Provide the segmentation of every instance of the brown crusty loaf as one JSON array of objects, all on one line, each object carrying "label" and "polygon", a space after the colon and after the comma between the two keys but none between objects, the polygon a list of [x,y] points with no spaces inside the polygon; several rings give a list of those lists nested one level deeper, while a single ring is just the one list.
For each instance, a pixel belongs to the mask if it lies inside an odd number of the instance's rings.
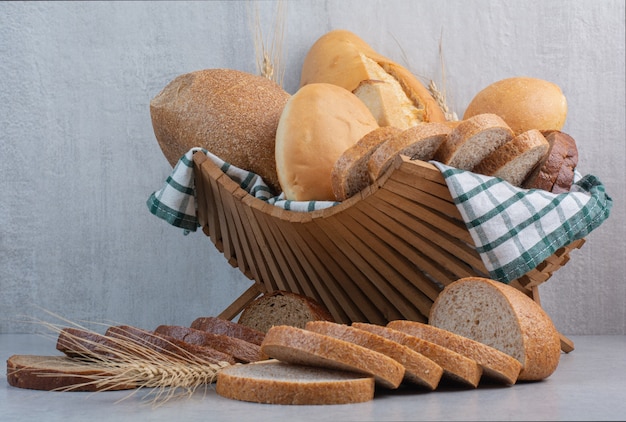
[{"label": "brown crusty loaf", "polygon": [[331,183],[331,173],[335,162],[344,151],[353,145],[366,134],[379,127],[368,108],[351,92],[336,85],[324,83],[316,83],[303,86],[289,99],[280,117],[276,133],[275,151],[277,175],[285,199],[297,201],[322,200],[335,201]]},{"label": "brown crusty loaf", "polygon": [[320,37],[312,46],[305,57],[302,68],[300,86],[320,82],[338,85],[356,94],[378,118],[379,126],[394,125],[403,129],[419,123],[437,121],[442,122],[446,120],[445,115],[429,91],[413,74],[404,67],[377,53],[363,40],[352,32],[344,30],[333,30]]},{"label": "brown crusty loaf", "polygon": [[564,125],[567,115],[567,101],[560,87],[553,83],[541,79],[528,77],[513,77],[504,79],[491,84],[476,94],[468,106],[463,116],[464,120],[479,114],[490,113],[499,115],[512,129],[515,133],[519,134],[531,129],[544,130],[560,130]]},{"label": "brown crusty loaf", "polygon": [[94,362],[86,362],[64,356],[11,355],[7,361],[7,381],[9,385],[18,388],[51,391],[86,391],[90,392],[133,389],[138,386],[131,383],[103,382],[102,378],[112,376],[111,368]]},{"label": "brown crusty loaf", "polygon": [[172,166],[193,147],[202,147],[234,166],[259,174],[274,192],[280,192],[274,154],[276,130],[281,113],[290,95],[275,83],[261,76],[230,69],[204,69],[180,75],[167,84],[162,91],[150,101],[150,111],[154,133],[165,156]]},{"label": "brown crusty loaf", "polygon": [[552,374],[557,368],[561,353],[560,336],[552,321],[540,305],[514,287],[490,279],[475,277],[467,277],[448,285],[440,294],[431,308],[430,323],[435,326],[488,345],[517,359],[523,365],[517,380],[541,380]]},{"label": "brown crusty loaf", "polygon": [[479,114],[459,123],[449,134],[436,153],[434,159],[445,164],[464,170],[471,170],[484,158],[499,147],[513,138],[514,134],[510,127],[498,116],[494,114]]},{"label": "brown crusty loaf", "polygon": [[156,334],[166,335],[184,342],[195,345],[212,348],[232,356],[236,361],[244,363],[268,359],[267,356],[261,352],[260,346],[237,338],[224,335],[213,334],[205,331],[194,329],[189,327],[169,325],[160,325],[155,330]]},{"label": "brown crusty loaf", "polygon": [[371,180],[368,168],[368,162],[371,156],[381,144],[400,134],[402,130],[393,126],[385,126],[373,130],[360,139],[356,144],[349,148],[338,158],[333,167],[331,174],[331,182],[334,195],[338,201],[343,201],[348,198],[361,191],[371,184]]},{"label": "brown crusty loaf", "polygon": [[429,390],[434,390],[438,385],[443,373],[443,368],[430,359],[408,347],[379,335],[352,326],[324,321],[313,321],[306,324],[306,330],[312,331],[362,346],[384,354],[394,359],[400,363],[405,367],[405,382],[421,386]]},{"label": "brown crusty loaf", "polygon": [[243,365],[236,365],[222,370],[217,374],[216,393],[224,397],[237,400],[259,403],[287,405],[323,405],[357,403],[369,401],[374,398],[375,386],[374,377],[353,372],[341,371],[322,368],[290,364],[275,360],[270,360]]},{"label": "brown crusty loaf", "polygon": [[199,317],[194,320],[190,326],[191,328],[215,334],[224,335],[241,339],[260,346],[263,340],[265,334],[264,333],[249,327],[232,321],[217,317]]},{"label": "brown crusty loaf", "polygon": [[436,152],[446,139],[451,130],[447,124],[431,122],[433,123],[423,123],[406,129],[400,134],[388,140],[378,147],[368,161],[368,169],[371,180],[377,180],[389,167],[397,155],[404,155],[408,156],[412,159],[427,161],[433,158]]},{"label": "brown crusty loaf", "polygon": [[554,131],[545,131],[544,135],[550,145],[549,151],[544,158],[528,176],[523,183],[523,187],[528,189],[535,188],[544,190],[555,193],[563,193],[569,191],[574,180],[574,175],[575,169],[578,163],[578,152],[575,140],[569,135],[560,131],[552,130]]},{"label": "brown crusty loaf", "polygon": [[473,168],[473,172],[489,176],[497,177],[507,181],[514,186],[519,187],[537,164],[546,156],[550,146],[548,142],[541,132],[535,129],[531,129],[516,136],[510,141],[505,143],[491,153]]},{"label": "brown crusty loaf", "polygon": [[487,377],[494,381],[510,385],[515,384],[522,368],[521,364],[518,360],[503,352],[485,344],[443,329],[431,325],[413,321],[399,320],[388,322],[387,326],[389,327],[440,345],[456,352],[476,361],[483,368],[483,376]]},{"label": "brown crusty loaf", "polygon": [[473,387],[477,387],[480,381],[482,374],[482,367],[474,360],[437,344],[405,333],[388,327],[366,323],[353,323],[352,325],[356,328],[373,333],[377,335],[405,346],[412,350],[425,356],[441,366],[443,370],[443,377],[448,380],[461,385]]},{"label": "brown crusty loaf", "polygon": [[293,292],[280,290],[263,294],[244,308],[238,320],[238,323],[265,333],[273,326],[278,325],[287,325],[300,328],[304,328],[307,322],[318,320],[334,321],[334,319],[327,309],[313,298]]},{"label": "brown crusty loaf", "polygon": [[275,326],[268,331],[262,345],[262,351],[270,357],[289,363],[308,366],[316,366],[325,368],[352,371],[374,376],[377,384],[383,387],[394,389],[400,385],[404,377],[405,370],[403,365],[395,360],[383,354],[355,344],[303,329],[289,326]]}]

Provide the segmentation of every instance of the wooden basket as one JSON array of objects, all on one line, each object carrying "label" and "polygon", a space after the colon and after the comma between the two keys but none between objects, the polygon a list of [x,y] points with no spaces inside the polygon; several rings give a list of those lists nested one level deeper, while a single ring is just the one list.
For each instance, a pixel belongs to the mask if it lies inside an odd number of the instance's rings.
[{"label": "wooden basket", "polygon": [[[298,212],[283,210],[251,196],[203,154],[194,154],[197,212],[203,231],[230,263],[254,282],[248,290],[221,313],[220,317],[232,319],[263,291],[284,290],[300,293],[313,298],[326,306],[337,322],[350,323],[356,321],[384,324],[393,319],[406,319],[426,322],[431,306],[442,289],[453,281],[466,276],[489,276],[439,170],[432,164],[399,156],[389,170],[373,185],[337,206],[313,212]],[[538,286],[549,279],[554,272],[568,262],[570,252],[585,243],[583,238],[562,248],[534,269],[510,284],[539,302]],[[561,335],[562,349],[567,352],[573,350],[573,342]]]}]

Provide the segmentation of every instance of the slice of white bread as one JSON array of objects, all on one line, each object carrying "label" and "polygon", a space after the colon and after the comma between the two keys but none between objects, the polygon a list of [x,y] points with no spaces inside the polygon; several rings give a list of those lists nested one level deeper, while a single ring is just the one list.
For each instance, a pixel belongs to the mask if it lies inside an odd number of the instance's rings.
[{"label": "slice of white bread", "polygon": [[544,158],[528,176],[522,186],[528,189],[535,188],[544,190],[555,193],[561,193],[569,191],[574,180],[574,172],[578,162],[578,152],[575,140],[569,135],[561,131],[554,130],[542,132],[550,145],[549,151]]},{"label": "slice of white bread", "polygon": [[403,345],[427,357],[442,367],[443,371],[443,377],[455,383],[476,388],[480,381],[482,374],[482,367],[475,361],[463,355],[439,345],[388,327],[366,323],[353,323],[352,326],[362,330],[367,331]]},{"label": "slice of white bread", "polygon": [[505,143],[487,156],[473,168],[473,172],[489,176],[497,177],[507,181],[512,185],[517,187],[521,186],[528,175],[547,154],[550,147],[549,143],[539,130],[532,129],[516,136],[510,141]]},{"label": "slice of white bread", "polygon": [[388,322],[389,327],[443,346],[476,361],[483,368],[483,376],[488,378],[494,381],[509,385],[515,384],[521,370],[522,366],[518,360],[507,354],[487,345],[455,333],[431,325],[413,321],[399,320]]},{"label": "slice of white bread", "polygon": [[443,123],[430,122],[432,123],[422,123],[404,130],[402,133],[392,138],[381,144],[371,156],[368,162],[368,168],[371,180],[377,180],[389,167],[397,155],[405,155],[413,159],[427,161],[433,158],[437,150],[445,141],[451,130],[450,126]]},{"label": "slice of white bread", "polygon": [[7,381],[9,385],[19,388],[50,391],[105,391],[135,389],[138,385],[130,383],[105,382],[102,378],[112,376],[111,367],[93,362],[86,362],[64,356],[13,355],[7,359]]},{"label": "slice of white bread", "polygon": [[449,134],[436,153],[434,159],[444,164],[464,170],[471,170],[488,155],[505,143],[513,139],[514,133],[502,118],[494,114],[479,114],[459,123]]},{"label": "slice of white bread", "polygon": [[561,354],[560,337],[551,319],[538,303],[513,287],[490,279],[474,277],[467,277],[450,284],[442,291],[431,308],[430,324],[493,347],[517,359],[523,365],[518,380],[541,380],[552,374],[557,368]]},{"label": "slice of white bread", "polygon": [[436,363],[430,359],[408,347],[379,335],[344,324],[335,323],[324,321],[313,321],[306,325],[305,329],[362,346],[384,354],[394,359],[402,364],[405,368],[405,382],[424,387],[429,390],[434,390],[438,385],[443,373],[443,369]]},{"label": "slice of white bread", "polygon": [[224,397],[237,400],[259,403],[287,405],[321,405],[359,403],[374,399],[375,385],[374,377],[353,372],[341,371],[301,365],[294,365],[276,360],[268,360],[249,364],[231,366],[220,371],[217,376],[216,387],[217,394]]},{"label": "slice of white bread", "polygon": [[289,326],[275,326],[268,331],[261,347],[263,352],[270,357],[289,363],[357,372],[373,376],[377,384],[384,388],[395,389],[402,383],[405,371],[404,366],[395,360],[383,354],[355,344],[303,329]]},{"label": "slice of white bread", "polygon": [[328,310],[322,304],[310,297],[296,293],[287,291],[278,290],[264,294],[253,301],[244,308],[238,320],[238,323],[256,330],[265,333],[273,326],[278,325],[288,325],[300,328],[304,328],[307,322],[317,320],[335,321]]},{"label": "slice of white bread", "polygon": [[402,130],[392,126],[386,126],[375,129],[364,136],[355,144],[344,152],[335,163],[331,175],[331,181],[333,192],[338,201],[343,201],[364,189],[372,182],[368,170],[368,162],[371,156],[382,143],[400,134]]}]

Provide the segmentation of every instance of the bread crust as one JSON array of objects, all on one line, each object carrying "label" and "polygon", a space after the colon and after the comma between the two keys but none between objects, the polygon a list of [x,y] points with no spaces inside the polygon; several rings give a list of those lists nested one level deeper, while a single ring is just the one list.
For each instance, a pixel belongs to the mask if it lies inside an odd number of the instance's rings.
[{"label": "bread crust", "polygon": [[192,323],[190,327],[199,330],[208,332],[214,334],[224,335],[241,339],[260,346],[263,340],[265,334],[264,333],[236,322],[217,317],[197,317]]},{"label": "bread crust", "polygon": [[544,132],[544,135],[550,144],[550,148],[546,156],[529,175],[523,184],[523,187],[529,189],[541,189],[555,193],[563,193],[569,191],[574,180],[575,170],[578,163],[578,152],[575,140],[569,135],[560,131],[553,130]]}]

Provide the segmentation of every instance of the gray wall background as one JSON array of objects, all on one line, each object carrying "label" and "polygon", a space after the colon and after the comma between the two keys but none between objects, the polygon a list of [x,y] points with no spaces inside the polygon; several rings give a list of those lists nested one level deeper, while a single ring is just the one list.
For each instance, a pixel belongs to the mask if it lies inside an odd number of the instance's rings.
[{"label": "gray wall background", "polygon": [[[200,1],[186,2],[0,2],[0,333],[34,332],[41,328],[27,318],[55,319],[42,310],[53,312],[73,321],[118,322],[149,328],[162,324],[188,324],[197,316],[218,314],[252,283],[229,265],[201,232],[186,236],[150,214],[145,204],[149,195],[161,186],[171,169],[161,153],[150,124],[149,102],[174,76],[198,69],[224,67],[256,73],[253,31],[249,11],[257,8],[266,40],[271,40],[277,8],[275,2]],[[559,83],[569,100],[569,114],[564,130],[578,141],[581,172],[598,175],[615,201],[612,216],[590,235],[582,249],[573,253],[571,262],[541,287],[542,304],[565,334],[626,334],[625,129],[624,1],[620,0],[573,1],[425,0],[301,0],[286,2],[282,49],[285,71],[283,86],[291,94],[297,89],[301,63],[310,45],[322,34],[337,27],[354,31],[380,52],[406,65],[416,74],[443,87],[439,45],[441,41],[449,106],[460,115],[477,91],[501,78],[525,74]]]}]

